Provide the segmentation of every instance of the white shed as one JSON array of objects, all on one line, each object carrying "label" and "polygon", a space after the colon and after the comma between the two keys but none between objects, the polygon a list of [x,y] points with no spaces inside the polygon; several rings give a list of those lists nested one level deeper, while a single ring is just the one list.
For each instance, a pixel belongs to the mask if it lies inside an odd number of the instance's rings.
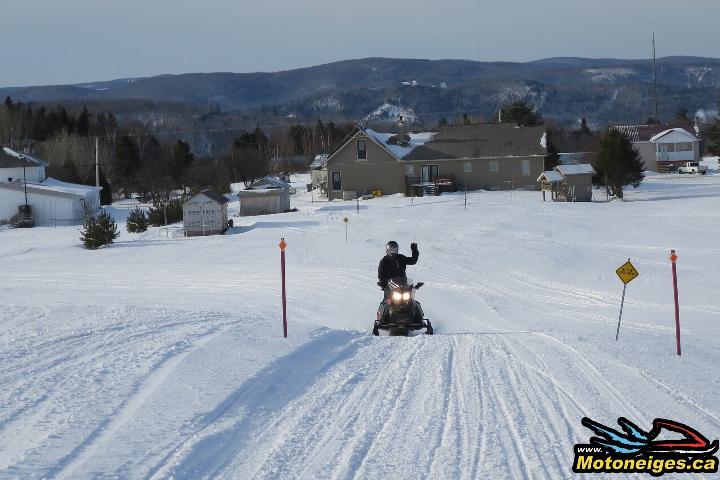
[{"label": "white shed", "polygon": [[183,217],[185,236],[201,236],[218,234],[222,234],[227,228],[228,218],[227,207],[228,199],[213,190],[208,189],[202,191],[194,196],[183,204]]}]

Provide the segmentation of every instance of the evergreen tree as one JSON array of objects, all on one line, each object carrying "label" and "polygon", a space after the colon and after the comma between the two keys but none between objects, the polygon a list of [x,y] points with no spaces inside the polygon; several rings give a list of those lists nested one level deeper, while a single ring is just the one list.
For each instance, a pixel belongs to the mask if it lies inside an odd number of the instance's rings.
[{"label": "evergreen tree", "polygon": [[118,139],[115,148],[115,155],[113,182],[124,190],[125,196],[129,197],[132,192],[132,187],[136,186],[136,177],[140,164],[139,152],[138,147],[130,137],[124,136]]},{"label": "evergreen tree", "polygon": [[138,233],[145,232],[148,227],[148,219],[145,211],[139,208],[136,208],[128,214],[126,225],[127,231],[131,233]]},{"label": "evergreen tree", "polygon": [[593,165],[596,172],[595,183],[604,186],[609,194],[623,199],[623,188],[631,184],[636,189],[643,180],[645,168],[638,152],[624,133],[614,129],[608,129],[601,139],[599,150]]},{"label": "evergreen tree", "polygon": [[82,137],[88,136],[90,131],[90,115],[86,107],[84,107],[77,120],[76,124],[77,134]]},{"label": "evergreen tree", "polygon": [[681,121],[688,121],[690,120],[688,116],[688,111],[686,108],[682,107],[676,112],[675,116],[676,120]]},{"label": "evergreen tree", "polygon": [[592,133],[587,124],[586,118],[582,117],[584,118],[581,118],[581,124],[579,130],[576,132],[580,135],[591,135]]},{"label": "evergreen tree", "polygon": [[183,212],[182,208],[183,204],[183,199],[172,199],[168,201],[155,201],[149,211],[147,216],[149,224],[153,226],[164,226],[167,217],[167,224],[169,225],[183,220]]},{"label": "evergreen tree", "polygon": [[86,218],[83,230],[80,238],[86,249],[96,249],[104,245],[112,244],[119,235],[115,221],[107,212],[103,211],[98,215],[94,217],[90,217]]},{"label": "evergreen tree", "polygon": [[186,187],[188,183],[188,173],[194,159],[194,157],[189,144],[178,139],[172,148],[170,167],[170,171],[172,178],[179,186]]},{"label": "evergreen tree", "polygon": [[112,193],[112,189],[107,179],[104,174],[102,169],[100,169],[100,185],[102,189],[100,193],[100,199],[101,205],[111,205],[113,201]]},{"label": "evergreen tree", "polygon": [[555,146],[551,132],[548,132],[546,137],[547,153],[544,160],[544,169],[547,171],[552,170],[560,164],[560,156],[557,147]]},{"label": "evergreen tree", "polygon": [[707,151],[712,155],[716,156],[720,156],[720,118],[718,118],[712,126],[708,129],[707,134],[708,144]]},{"label": "evergreen tree", "polygon": [[539,112],[535,112],[532,107],[522,101],[517,101],[501,107],[502,123],[515,123],[522,126],[526,126],[539,125],[543,123],[543,119]]}]

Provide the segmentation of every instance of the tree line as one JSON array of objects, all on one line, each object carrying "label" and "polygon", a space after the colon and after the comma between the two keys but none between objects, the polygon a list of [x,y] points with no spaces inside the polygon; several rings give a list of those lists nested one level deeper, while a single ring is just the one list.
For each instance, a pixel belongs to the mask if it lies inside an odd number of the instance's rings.
[{"label": "tree line", "polygon": [[[304,155],[309,159],[313,154],[326,153],[336,147],[352,129],[352,124],[324,123],[320,120],[310,125],[297,125],[265,131],[259,127],[249,131],[240,131],[230,146],[211,154],[197,155],[182,133],[174,135],[159,131],[151,122],[134,119],[119,119],[111,112],[91,112],[85,107],[72,110],[64,105],[48,106],[17,103],[8,97],[0,107],[0,144],[31,154],[49,162],[48,175],[70,183],[95,184],[96,142],[97,138],[102,204],[111,203],[113,199],[127,198],[134,194],[147,201],[167,201],[172,197],[211,188],[221,192],[229,192],[231,183],[242,182],[247,186],[258,178],[294,166],[277,160],[291,155]],[[294,168],[307,168],[305,163]]]}]

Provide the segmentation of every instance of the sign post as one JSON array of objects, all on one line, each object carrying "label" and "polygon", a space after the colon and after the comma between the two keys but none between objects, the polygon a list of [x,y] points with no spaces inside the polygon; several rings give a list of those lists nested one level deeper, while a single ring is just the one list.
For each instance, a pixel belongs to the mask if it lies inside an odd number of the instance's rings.
[{"label": "sign post", "polygon": [[281,251],[281,273],[282,295],[282,306],[283,328],[283,335],[286,339],[288,335],[287,328],[286,303],[285,271],[285,249],[287,245],[283,237],[278,245]]},{"label": "sign post", "polygon": [[345,233],[346,233],[345,237],[346,241],[346,246],[348,242],[348,227],[349,219],[346,215],[343,219],[343,221],[345,225]]},{"label": "sign post", "polygon": [[618,341],[619,336],[619,332],[622,314],[624,305],[624,301],[626,290],[627,284],[636,278],[639,274],[628,258],[628,261],[616,270],[616,273],[624,285],[621,303],[619,318],[616,333],[616,341]]},{"label": "sign post", "polygon": [[671,252],[670,259],[672,263],[673,286],[674,290],[675,319],[676,335],[676,355],[681,356],[680,328],[679,313],[678,289],[677,284],[676,262],[678,257],[677,256],[674,249]]}]

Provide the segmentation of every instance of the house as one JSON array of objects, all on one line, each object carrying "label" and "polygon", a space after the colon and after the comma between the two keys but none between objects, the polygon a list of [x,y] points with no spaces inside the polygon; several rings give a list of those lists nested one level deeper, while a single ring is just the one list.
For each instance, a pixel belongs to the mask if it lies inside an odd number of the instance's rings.
[{"label": "house", "polygon": [[592,201],[592,178],[594,170],[591,164],[574,164],[564,165],[560,164],[553,170],[543,172],[537,179],[543,193],[543,200],[545,200],[545,193],[550,192],[552,201],[560,201],[562,200],[570,202],[581,201]]},{"label": "house", "polygon": [[262,215],[286,212],[290,210],[290,201],[291,185],[272,177],[266,177],[255,182],[249,188],[237,192],[240,206],[239,216],[247,216]]},{"label": "house", "polygon": [[461,185],[468,189],[496,189],[519,188],[537,189],[536,178],[542,172],[546,153],[544,126],[521,127],[511,124],[441,125],[437,131],[406,134],[379,133],[367,128],[357,127],[339,147],[330,154],[327,160],[328,184],[328,199],[349,198],[372,193],[393,194],[437,193],[438,188],[454,189]]},{"label": "house", "polygon": [[19,208],[27,203],[31,207],[34,225],[70,225],[80,223],[88,216],[94,215],[100,210],[100,187],[89,186],[64,182],[46,176],[45,169],[48,163],[26,154],[22,154],[8,148],[3,148],[0,152],[0,223],[14,223],[18,220]]},{"label": "house", "polygon": [[327,172],[327,166],[328,154],[320,154],[315,156],[314,161],[310,164],[311,176],[311,182],[309,186],[309,190],[320,188],[322,192],[326,192],[328,175]]},{"label": "house", "polygon": [[227,229],[228,221],[228,216],[227,209],[228,199],[224,196],[210,189],[206,189],[198,193],[183,204],[183,219],[185,236],[203,236],[208,235],[221,234]]},{"label": "house", "polygon": [[660,173],[673,170],[685,163],[690,161],[699,162],[701,158],[700,138],[697,126],[688,122],[677,122],[675,123],[644,125],[616,126],[609,127],[622,132],[627,136],[638,151],[646,169]]}]

